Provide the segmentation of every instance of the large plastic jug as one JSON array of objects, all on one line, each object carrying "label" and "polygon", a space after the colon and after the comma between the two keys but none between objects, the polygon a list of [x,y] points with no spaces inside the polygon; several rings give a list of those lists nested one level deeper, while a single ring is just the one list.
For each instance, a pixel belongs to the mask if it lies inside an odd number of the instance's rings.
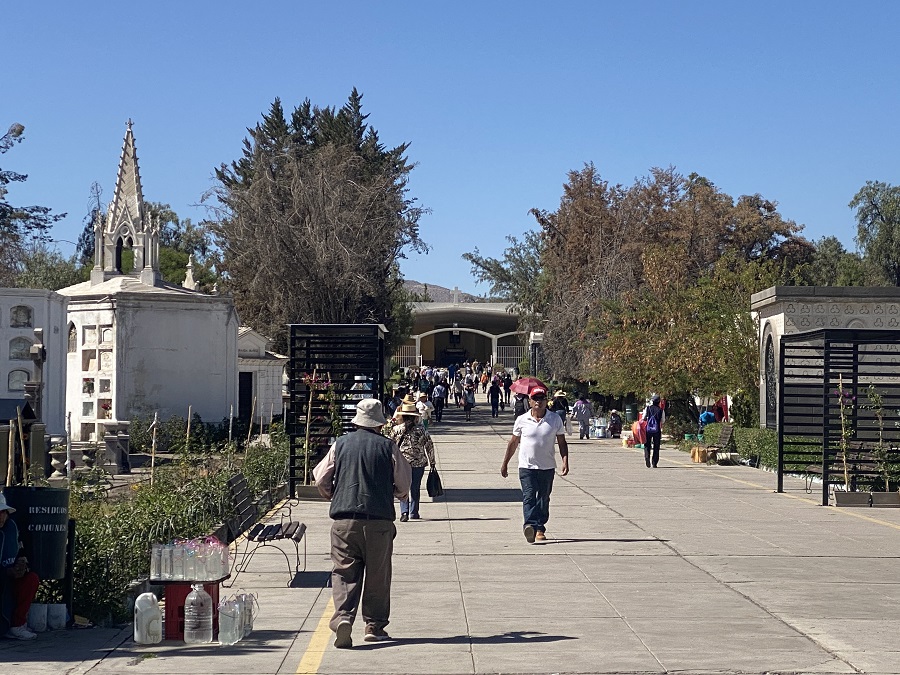
[{"label": "large plastic jug", "polygon": [[198,644],[211,643],[213,639],[213,610],[211,597],[203,588],[202,584],[193,584],[191,593],[185,599],[185,612],[184,639],[186,644]]},{"label": "large plastic jug", "polygon": [[162,619],[157,597],[151,592],[140,594],[135,602],[134,611],[134,642],[138,644],[158,644],[162,639]]}]

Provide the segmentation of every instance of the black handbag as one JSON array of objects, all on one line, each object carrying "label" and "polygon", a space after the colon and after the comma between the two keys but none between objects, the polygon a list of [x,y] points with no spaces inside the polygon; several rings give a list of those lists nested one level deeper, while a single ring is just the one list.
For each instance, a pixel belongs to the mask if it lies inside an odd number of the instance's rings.
[{"label": "black handbag", "polygon": [[444,491],[440,477],[436,468],[432,465],[427,478],[426,487],[429,497],[434,498],[443,496]]}]

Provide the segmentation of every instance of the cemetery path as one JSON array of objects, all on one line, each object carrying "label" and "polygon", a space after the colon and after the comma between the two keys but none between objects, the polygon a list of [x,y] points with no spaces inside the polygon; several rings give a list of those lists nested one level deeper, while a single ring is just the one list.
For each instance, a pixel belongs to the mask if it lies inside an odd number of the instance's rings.
[{"label": "cemetery path", "polygon": [[448,408],[443,423],[432,426],[446,495],[438,501],[423,498],[422,520],[397,524],[390,642],[365,644],[361,620],[354,626],[354,650],[335,650],[327,623],[330,612],[329,522],[326,502],[302,502],[300,519],[308,524],[309,566],[290,589],[282,556],[263,549],[235,585],[259,594],[260,612],[252,636],[232,647],[169,645],[136,648],[129,631],[74,631],[42,635],[33,643],[1,643],[2,659],[34,673],[517,673],[900,673],[900,577],[896,558],[900,545],[900,509],[839,509],[819,506],[800,480],[787,480],[785,494],[775,494],[775,474],[745,466],[698,466],[671,444],[664,444],[658,469],[645,468],[642,453],[611,439],[569,440],[571,474],[555,478],[547,543],[529,545],[522,535],[519,480],[500,478],[499,467],[513,422],[510,408],[493,420],[481,394],[472,422],[465,423],[461,409]]}]

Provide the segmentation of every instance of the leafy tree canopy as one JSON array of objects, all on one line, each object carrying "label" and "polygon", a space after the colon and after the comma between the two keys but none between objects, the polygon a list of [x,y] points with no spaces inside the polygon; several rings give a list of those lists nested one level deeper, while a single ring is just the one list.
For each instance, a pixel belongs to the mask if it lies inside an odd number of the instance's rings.
[{"label": "leafy tree canopy", "polygon": [[[52,214],[50,208],[39,206],[15,206],[6,200],[11,183],[23,182],[27,179],[27,175],[8,170],[0,169],[0,286],[13,284],[18,272],[19,261],[25,256],[25,248],[30,241],[49,241],[49,228],[66,214]],[[0,139],[0,154],[4,154],[23,139],[24,126],[14,122]]]},{"label": "leafy tree canopy", "polygon": [[892,286],[900,286],[900,188],[880,181],[868,181],[864,187],[859,190],[849,204],[850,208],[856,210],[857,231],[856,242],[865,257],[874,265],[881,270]]}]

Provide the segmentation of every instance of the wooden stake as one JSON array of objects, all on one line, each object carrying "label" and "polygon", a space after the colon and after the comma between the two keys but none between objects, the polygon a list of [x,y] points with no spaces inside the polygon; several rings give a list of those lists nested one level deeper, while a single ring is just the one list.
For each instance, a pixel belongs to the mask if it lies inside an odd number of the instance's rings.
[{"label": "wooden stake", "polygon": [[8,461],[8,465],[6,485],[9,486],[13,485],[15,475],[14,471],[15,463],[15,420],[9,420],[9,432]]},{"label": "wooden stake", "polygon": [[150,486],[152,487],[154,482],[155,464],[155,459],[157,444],[158,412],[154,412],[154,420],[151,426],[152,432],[151,457],[151,463]]},{"label": "wooden stake", "polygon": [[317,371],[314,367],[312,378],[308,386],[309,398],[307,409],[304,451],[305,458],[304,467],[304,485],[309,485],[309,458],[310,450],[309,446],[311,429],[311,420],[312,416],[313,400],[316,390],[315,386]]},{"label": "wooden stake", "polygon": [[28,481],[28,470],[23,424],[21,408],[17,406],[17,419],[23,466],[22,483],[27,485]]},{"label": "wooden stake", "polygon": [[247,440],[247,446],[249,446],[252,433],[252,431],[256,406],[256,399],[255,395],[252,402],[251,413],[249,423],[248,433]]},{"label": "wooden stake", "polygon": [[190,446],[189,444],[191,432],[192,409],[192,405],[189,405],[188,412],[188,416],[186,428],[186,441],[185,452],[189,453]]}]

